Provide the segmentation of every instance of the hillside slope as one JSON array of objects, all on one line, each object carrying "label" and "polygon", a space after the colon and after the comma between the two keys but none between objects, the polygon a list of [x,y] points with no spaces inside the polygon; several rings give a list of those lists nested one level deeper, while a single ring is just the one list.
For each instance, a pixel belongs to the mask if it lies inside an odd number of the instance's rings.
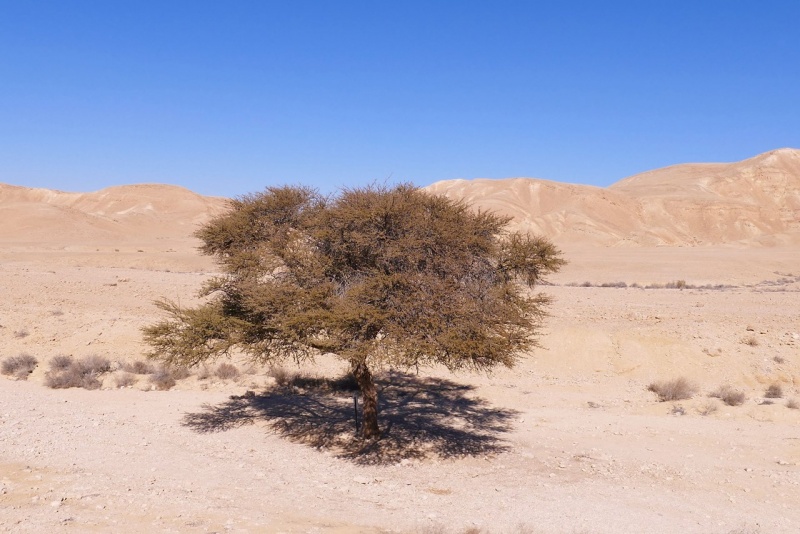
[{"label": "hillside slope", "polygon": [[800,244],[800,150],[779,149],[740,162],[727,164],[683,164],[647,172],[624,179],[607,188],[560,183],[537,179],[521,178],[497,180],[454,180],[439,182],[427,187],[430,191],[469,201],[478,207],[513,216],[515,227],[547,235],[560,243],[581,243],[616,246],[741,244],[746,245],[779,245]]}]

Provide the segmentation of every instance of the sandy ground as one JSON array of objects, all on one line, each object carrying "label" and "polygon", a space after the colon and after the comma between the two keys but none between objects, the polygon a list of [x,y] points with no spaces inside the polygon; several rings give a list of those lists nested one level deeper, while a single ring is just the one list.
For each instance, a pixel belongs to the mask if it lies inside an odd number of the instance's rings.
[{"label": "sandy ground", "polygon": [[[114,385],[119,371],[106,375],[103,390],[52,390],[43,385],[48,360],[57,354],[102,355],[120,363],[141,359],[140,327],[159,318],[151,301],[163,295],[191,305],[194,293],[215,267],[194,253],[195,241],[175,239],[169,242],[40,244],[7,242],[0,250],[0,358],[28,352],[41,362],[26,381],[0,376],[0,529],[17,532],[464,532],[476,527],[486,532],[611,533],[628,532],[800,532],[800,411],[786,408],[787,399],[800,396],[800,255],[799,249],[685,248],[620,249],[564,247],[570,264],[542,289],[556,297],[538,350],[513,370],[501,369],[489,376],[428,371],[394,375],[395,386],[384,383],[384,414],[391,447],[368,462],[330,443],[350,444],[352,400],[306,388],[282,395],[262,393],[275,382],[265,369],[238,364],[245,373],[238,380],[190,377],[168,391],[152,391],[145,376],[129,389]],[[691,400],[659,403],[647,384],[680,376],[696,382],[701,392]],[[720,289],[660,289],[580,287],[586,283],[664,284],[677,279],[698,286],[731,286]],[[706,395],[727,382],[747,393],[747,402],[734,408]],[[764,391],[770,383],[781,383],[785,397],[764,405]],[[322,360],[318,373],[334,377],[341,369],[334,360]]]}]

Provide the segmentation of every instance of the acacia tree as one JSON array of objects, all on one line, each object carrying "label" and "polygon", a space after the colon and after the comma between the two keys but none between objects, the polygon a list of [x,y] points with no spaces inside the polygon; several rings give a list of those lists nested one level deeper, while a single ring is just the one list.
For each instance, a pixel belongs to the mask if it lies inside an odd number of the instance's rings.
[{"label": "acacia tree", "polygon": [[188,309],[166,299],[156,303],[169,317],[143,330],[152,357],[170,364],[193,365],[238,349],[261,364],[289,358],[299,362],[330,352],[347,362],[363,396],[363,438],[378,438],[378,393],[373,376],[376,367],[388,365],[408,368],[440,363],[450,369],[486,370],[499,364],[511,367],[523,352],[537,346],[537,333],[550,298],[528,290],[565,263],[552,243],[541,237],[504,231],[511,218],[472,209],[467,203],[429,194],[409,185],[347,189],[336,197],[326,198],[304,187],[274,187],[235,199],[229,212],[210,221],[195,234],[203,241],[201,252],[215,257],[224,273],[206,284],[201,292],[207,303]]}]

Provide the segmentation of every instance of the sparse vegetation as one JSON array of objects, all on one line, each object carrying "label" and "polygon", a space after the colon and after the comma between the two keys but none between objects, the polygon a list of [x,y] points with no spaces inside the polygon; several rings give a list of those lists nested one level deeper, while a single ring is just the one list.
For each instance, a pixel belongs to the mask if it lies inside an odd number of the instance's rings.
[{"label": "sparse vegetation", "polygon": [[799,400],[793,399],[789,399],[786,403],[786,407],[790,409],[800,409],[800,402],[797,401]]},{"label": "sparse vegetation", "polygon": [[216,367],[214,374],[217,377],[224,380],[229,380],[238,378],[240,375],[240,371],[235,365],[225,362]]},{"label": "sparse vegetation", "polygon": [[737,390],[729,385],[723,385],[715,391],[710,394],[711,397],[719,398],[721,400],[728,406],[738,406],[743,404],[746,400],[746,396],[744,392]]},{"label": "sparse vegetation", "polygon": [[6,358],[0,366],[0,373],[5,375],[14,376],[19,379],[26,381],[30,373],[34,370],[38,363],[38,360],[33,356],[27,353],[23,353],[19,355]]},{"label": "sparse vegetation", "polygon": [[27,329],[23,328],[22,329],[16,330],[13,332],[13,336],[18,339],[21,339],[26,337],[29,336],[29,332]]},{"label": "sparse vegetation", "polygon": [[773,359],[773,361],[779,364],[783,364],[786,361],[784,357],[780,356],[774,356]]},{"label": "sparse vegetation", "polygon": [[759,340],[753,335],[749,336],[746,336],[746,337],[742,339],[742,343],[749,346],[754,347],[758,346],[759,344]]},{"label": "sparse vegetation", "polygon": [[122,364],[122,368],[123,370],[130,373],[141,375],[151,374],[155,372],[155,366],[147,362],[140,360],[135,360],[137,361]]},{"label": "sparse vegetation", "polygon": [[130,387],[135,384],[137,379],[135,374],[123,371],[115,378],[115,382],[118,388]]},{"label": "sparse vegetation", "polygon": [[49,363],[49,367],[51,371],[62,371],[67,369],[73,364],[74,360],[71,356],[62,354],[55,356],[51,359]]},{"label": "sparse vegetation", "polygon": [[111,362],[106,358],[96,355],[92,355],[79,360],[74,360],[67,356],[54,357],[50,363],[50,369],[45,376],[45,385],[50,388],[61,389],[76,387],[93,390],[103,386],[99,376],[111,370]]},{"label": "sparse vegetation", "polygon": [[155,388],[162,391],[168,390],[176,385],[176,381],[169,368],[162,366],[157,369],[150,375],[149,379]]},{"label": "sparse vegetation", "polygon": [[777,383],[773,383],[766,389],[764,397],[767,398],[783,398],[783,390],[781,385]]},{"label": "sparse vegetation", "polygon": [[182,380],[188,378],[191,374],[190,370],[185,366],[175,366],[170,368],[170,372],[172,376],[175,380]]},{"label": "sparse vegetation", "polygon": [[717,403],[709,399],[708,401],[701,405],[697,410],[700,415],[707,416],[717,411],[718,407]]},{"label": "sparse vegetation", "polygon": [[698,386],[684,377],[680,377],[675,379],[667,381],[649,383],[648,390],[656,394],[660,402],[683,400],[691,398],[698,392]]}]

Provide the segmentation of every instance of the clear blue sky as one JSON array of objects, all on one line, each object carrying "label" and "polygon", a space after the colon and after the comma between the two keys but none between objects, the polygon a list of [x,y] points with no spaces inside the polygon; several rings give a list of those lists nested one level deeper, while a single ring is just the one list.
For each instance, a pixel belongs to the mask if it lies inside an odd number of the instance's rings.
[{"label": "clear blue sky", "polygon": [[739,160],[775,148],[800,146],[800,1],[679,0],[667,1],[363,1],[160,1],[0,0],[0,182],[73,191],[90,191],[117,184],[158,182],[182,185],[204,194],[234,196],[273,184],[302,183],[327,191],[374,182],[410,181],[419,185],[455,178],[526,176],[605,186],[628,175],[676,163]]}]

